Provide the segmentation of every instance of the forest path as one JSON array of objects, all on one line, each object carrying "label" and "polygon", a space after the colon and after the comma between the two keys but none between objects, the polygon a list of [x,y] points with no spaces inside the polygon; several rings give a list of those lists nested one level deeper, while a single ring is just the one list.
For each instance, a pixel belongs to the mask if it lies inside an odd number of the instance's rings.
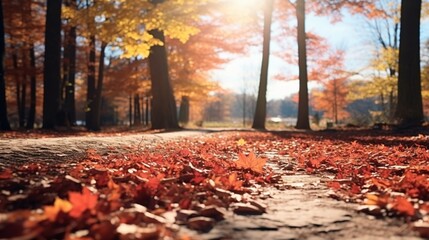
[{"label": "forest path", "polygon": [[[286,175],[283,167],[277,163],[286,163],[291,160],[284,156],[276,156],[276,158],[284,158],[269,165],[277,173],[282,175],[282,180],[274,186],[265,187],[262,196],[258,196],[261,202],[267,206],[267,212],[261,215],[247,216],[237,215],[230,212],[226,214],[225,220],[220,222],[208,233],[199,233],[182,227],[179,232],[197,239],[309,239],[419,239],[409,227],[400,220],[387,218],[383,219],[377,219],[356,211],[358,205],[332,199],[334,193],[328,189],[321,177],[297,172],[292,175]],[[113,154],[121,152],[148,150],[158,144],[166,144],[170,141],[179,141],[183,138],[195,137],[207,134],[211,131],[180,131],[155,134],[134,134],[111,136],[93,136],[59,137],[32,139],[0,139],[0,166],[4,164],[22,163],[29,159],[45,161],[53,161],[75,159],[84,156],[88,149],[94,149],[103,154]]]}]

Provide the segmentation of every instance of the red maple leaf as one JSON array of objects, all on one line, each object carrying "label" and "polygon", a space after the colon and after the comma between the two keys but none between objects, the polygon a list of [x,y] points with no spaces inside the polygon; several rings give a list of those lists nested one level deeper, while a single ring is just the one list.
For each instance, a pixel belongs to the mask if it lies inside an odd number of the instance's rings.
[{"label": "red maple leaf", "polygon": [[82,193],[76,192],[69,192],[69,200],[73,207],[69,214],[71,216],[77,218],[81,216],[84,211],[89,210],[94,210],[96,205],[97,205],[98,200],[98,196],[92,193],[91,192],[88,188],[83,188],[83,189]]}]

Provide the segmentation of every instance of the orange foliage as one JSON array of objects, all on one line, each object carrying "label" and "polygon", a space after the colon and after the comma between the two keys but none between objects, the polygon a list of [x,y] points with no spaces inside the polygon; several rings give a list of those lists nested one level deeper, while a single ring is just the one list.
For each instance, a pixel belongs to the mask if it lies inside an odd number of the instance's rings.
[{"label": "orange foliage", "polygon": [[92,193],[91,192],[88,188],[83,188],[83,189],[82,193],[76,192],[69,192],[69,200],[73,207],[72,208],[69,214],[71,216],[77,218],[81,216],[86,210],[90,210],[94,209],[97,204],[98,200],[98,196]]},{"label": "orange foliage", "polygon": [[249,169],[259,173],[262,173],[263,171],[263,167],[265,164],[267,160],[268,159],[262,158],[257,158],[253,152],[250,152],[248,156],[244,155],[243,153],[239,153],[239,158],[235,163],[238,168],[240,168]]}]

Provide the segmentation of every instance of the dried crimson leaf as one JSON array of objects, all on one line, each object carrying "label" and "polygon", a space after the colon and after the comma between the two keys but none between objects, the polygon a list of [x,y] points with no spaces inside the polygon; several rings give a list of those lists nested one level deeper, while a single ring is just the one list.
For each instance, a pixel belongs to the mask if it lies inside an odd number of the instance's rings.
[{"label": "dried crimson leaf", "polygon": [[250,152],[248,156],[244,155],[243,153],[239,153],[239,158],[235,163],[238,168],[250,169],[256,172],[261,173],[263,172],[263,167],[265,164],[267,160],[264,158],[257,158],[253,152]]},{"label": "dried crimson leaf", "polygon": [[13,171],[10,169],[4,169],[0,171],[0,179],[4,180],[12,178],[13,174]]}]

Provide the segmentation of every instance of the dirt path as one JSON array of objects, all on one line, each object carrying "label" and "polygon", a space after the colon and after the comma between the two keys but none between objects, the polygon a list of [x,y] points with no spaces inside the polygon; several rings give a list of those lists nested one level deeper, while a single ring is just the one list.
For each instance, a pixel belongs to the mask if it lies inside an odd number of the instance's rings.
[{"label": "dirt path", "polygon": [[37,138],[0,139],[0,163],[21,163],[30,159],[35,160],[54,161],[64,159],[75,159],[84,156],[87,149],[95,149],[104,154],[130,151],[134,151],[148,149],[155,145],[168,140],[178,140],[179,137],[187,137],[199,135],[205,132],[197,131],[180,131],[178,132],[173,132],[153,134],[138,134],[110,136],[87,136],[65,137]]},{"label": "dirt path", "polygon": [[[332,194],[319,177],[302,174],[292,175],[286,175],[280,166],[271,164],[272,168],[283,176],[281,183],[264,189],[260,196],[261,202],[267,206],[267,212],[257,216],[244,216],[228,213],[225,220],[220,222],[208,233],[199,233],[181,227],[180,232],[198,239],[308,239],[420,239],[411,231],[407,225],[398,220],[392,219],[376,219],[356,211],[357,206],[332,199],[329,195]],[[183,131],[181,132],[154,134],[136,134],[123,136],[97,137],[70,137],[31,139],[0,139],[0,164],[22,163],[29,159],[35,160],[54,161],[65,159],[78,158],[84,155],[87,149],[94,149],[105,154],[118,153],[118,151],[137,151],[150,148],[161,143],[166,145],[170,141],[179,141],[185,137],[199,136],[203,132],[193,131]],[[280,162],[286,162],[289,160],[285,157]]]}]

